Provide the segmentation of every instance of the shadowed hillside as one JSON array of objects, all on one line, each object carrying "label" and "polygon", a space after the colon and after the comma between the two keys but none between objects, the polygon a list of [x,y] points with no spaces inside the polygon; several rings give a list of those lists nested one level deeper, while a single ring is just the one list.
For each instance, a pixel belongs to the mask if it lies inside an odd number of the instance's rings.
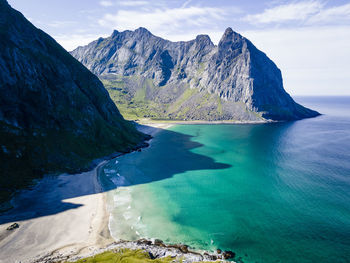
[{"label": "shadowed hillside", "polygon": [[1,169],[0,182],[0,200],[8,196],[13,190],[28,184],[32,179],[49,172],[71,172],[86,168],[93,159],[117,152],[128,151],[142,142],[147,137],[136,130],[132,124],[124,120],[99,79],[68,53],[51,37],[35,27],[19,12],[11,8],[5,0],[0,0],[0,148]]}]

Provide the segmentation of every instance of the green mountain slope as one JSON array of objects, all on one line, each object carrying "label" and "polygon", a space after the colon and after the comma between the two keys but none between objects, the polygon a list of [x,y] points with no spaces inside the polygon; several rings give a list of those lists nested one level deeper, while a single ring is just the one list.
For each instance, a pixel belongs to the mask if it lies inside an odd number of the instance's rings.
[{"label": "green mountain slope", "polygon": [[136,130],[132,124],[124,120],[99,79],[68,53],[51,37],[35,27],[19,12],[11,8],[5,0],[0,0],[0,161],[0,198],[8,197],[11,192],[30,183],[32,179],[49,172],[72,172],[88,167],[92,160],[116,152],[128,151],[142,142],[147,137]]}]

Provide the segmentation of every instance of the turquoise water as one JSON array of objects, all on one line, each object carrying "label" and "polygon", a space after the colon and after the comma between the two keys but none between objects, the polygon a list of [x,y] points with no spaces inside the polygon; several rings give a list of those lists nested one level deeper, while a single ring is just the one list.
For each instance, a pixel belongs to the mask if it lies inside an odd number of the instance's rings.
[{"label": "turquoise water", "polygon": [[114,185],[123,185],[108,192],[108,202],[111,213],[110,229],[115,238],[134,239],[141,237],[158,238],[171,243],[182,242],[198,249],[230,249],[237,253],[236,259],[246,262],[350,262],[350,98],[338,98],[298,98],[298,101],[326,114],[317,118],[285,123],[250,125],[177,125],[159,133],[147,149],[118,158],[118,164],[114,160],[105,167],[107,176],[101,179],[107,184],[110,179],[114,179]]}]

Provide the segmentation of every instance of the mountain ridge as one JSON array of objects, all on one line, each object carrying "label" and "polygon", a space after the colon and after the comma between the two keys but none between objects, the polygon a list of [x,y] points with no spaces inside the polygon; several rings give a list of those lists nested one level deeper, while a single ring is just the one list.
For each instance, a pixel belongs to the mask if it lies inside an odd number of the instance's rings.
[{"label": "mountain ridge", "polygon": [[[141,27],[133,31],[128,30],[121,32],[114,30],[110,37],[98,39],[85,46],[80,46],[70,53],[75,57],[102,80],[117,104],[126,115],[131,111],[126,108],[131,107],[142,117],[170,119],[203,120],[207,121],[222,120],[256,121],[279,120],[293,120],[317,116],[317,112],[308,109],[296,103],[284,89],[281,72],[272,60],[259,50],[247,39],[230,28],[226,29],[218,45],[214,45],[208,35],[198,35],[194,40],[173,42],[156,36],[146,29]],[[139,93],[146,93],[143,99],[137,99]]]},{"label": "mountain ridge", "polygon": [[88,168],[92,160],[117,152],[129,151],[148,137],[137,131],[132,123],[125,121],[99,79],[74,58],[52,38],[44,32],[33,25],[19,12],[15,10],[4,0],[0,0],[0,157],[1,161],[0,168],[2,172],[0,176],[0,200],[14,190],[30,183],[33,178],[39,177],[46,173],[65,172],[73,172]]}]

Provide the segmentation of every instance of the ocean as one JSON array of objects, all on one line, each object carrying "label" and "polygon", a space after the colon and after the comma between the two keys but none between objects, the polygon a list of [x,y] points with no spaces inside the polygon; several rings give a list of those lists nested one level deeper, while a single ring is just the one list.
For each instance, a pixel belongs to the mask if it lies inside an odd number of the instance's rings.
[{"label": "ocean", "polygon": [[323,114],[319,117],[292,122],[263,124],[221,125],[176,125],[162,131],[152,140],[151,147],[123,156],[111,161],[105,166],[100,178],[108,191],[108,208],[111,213],[110,228],[113,237],[117,239],[159,238],[168,243],[185,243],[196,249],[215,250],[219,248],[236,252],[235,262],[299,262],[350,262],[350,97],[295,97],[296,101]]}]

